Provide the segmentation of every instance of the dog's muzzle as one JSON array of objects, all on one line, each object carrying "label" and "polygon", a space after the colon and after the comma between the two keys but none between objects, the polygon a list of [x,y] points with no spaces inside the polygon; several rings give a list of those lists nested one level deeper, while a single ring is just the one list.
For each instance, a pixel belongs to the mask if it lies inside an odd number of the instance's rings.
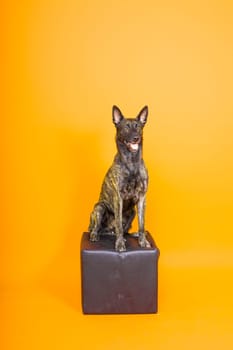
[{"label": "dog's muzzle", "polygon": [[129,151],[135,153],[139,150],[139,146],[141,139],[139,137],[135,137],[132,142],[129,142],[125,141],[125,143]]}]

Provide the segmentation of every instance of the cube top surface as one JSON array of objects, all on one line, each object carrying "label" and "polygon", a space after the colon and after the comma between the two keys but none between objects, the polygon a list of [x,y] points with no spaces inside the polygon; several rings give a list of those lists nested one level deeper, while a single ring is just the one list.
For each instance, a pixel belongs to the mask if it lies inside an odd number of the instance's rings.
[{"label": "cube top surface", "polygon": [[84,232],[82,237],[81,246],[81,250],[90,251],[108,251],[117,254],[127,254],[130,252],[138,251],[142,253],[145,252],[156,251],[157,254],[159,254],[159,251],[152,237],[148,232],[147,235],[147,239],[150,243],[151,244],[151,248],[141,248],[138,243],[138,238],[136,235],[132,234],[128,234],[123,237],[126,239],[126,250],[127,251],[118,253],[120,252],[115,251],[115,241],[116,237],[113,235],[100,235],[100,237],[99,241],[95,242],[91,242],[89,239],[89,232]]}]

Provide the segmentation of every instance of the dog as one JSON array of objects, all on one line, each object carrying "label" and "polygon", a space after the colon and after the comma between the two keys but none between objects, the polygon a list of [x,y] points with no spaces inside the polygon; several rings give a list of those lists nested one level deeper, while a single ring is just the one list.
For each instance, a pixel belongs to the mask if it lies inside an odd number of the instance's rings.
[{"label": "dog", "polygon": [[99,200],[95,205],[90,217],[89,232],[89,237],[92,242],[98,241],[101,235],[110,234],[116,236],[115,245],[115,250],[119,252],[126,251],[124,235],[128,233],[136,213],[135,209],[137,206],[138,222],[138,242],[141,247],[148,248],[151,246],[146,237],[146,232],[144,227],[145,215],[145,197],[148,185],[148,173],[142,157],[143,129],[146,123],[148,114],[148,107],[146,106],[142,109],[136,118],[125,118],[117,106],[113,106],[112,111],[113,122],[116,128],[116,140],[117,152],[112,165],[109,169],[104,179],[101,190]]}]

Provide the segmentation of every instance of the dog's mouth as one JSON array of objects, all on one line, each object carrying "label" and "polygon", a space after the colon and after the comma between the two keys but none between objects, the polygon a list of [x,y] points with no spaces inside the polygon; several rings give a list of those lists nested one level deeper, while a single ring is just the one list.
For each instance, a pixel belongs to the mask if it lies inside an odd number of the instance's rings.
[{"label": "dog's mouth", "polygon": [[135,153],[139,150],[139,144],[140,140],[136,142],[125,142],[126,145],[130,152]]}]

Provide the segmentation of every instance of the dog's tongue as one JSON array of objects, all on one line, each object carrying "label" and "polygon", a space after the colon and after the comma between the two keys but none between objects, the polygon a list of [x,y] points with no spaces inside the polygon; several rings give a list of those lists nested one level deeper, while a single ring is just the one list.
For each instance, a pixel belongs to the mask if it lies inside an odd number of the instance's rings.
[{"label": "dog's tongue", "polygon": [[137,151],[139,147],[140,146],[136,143],[130,143],[130,147],[132,150],[133,151]]}]

